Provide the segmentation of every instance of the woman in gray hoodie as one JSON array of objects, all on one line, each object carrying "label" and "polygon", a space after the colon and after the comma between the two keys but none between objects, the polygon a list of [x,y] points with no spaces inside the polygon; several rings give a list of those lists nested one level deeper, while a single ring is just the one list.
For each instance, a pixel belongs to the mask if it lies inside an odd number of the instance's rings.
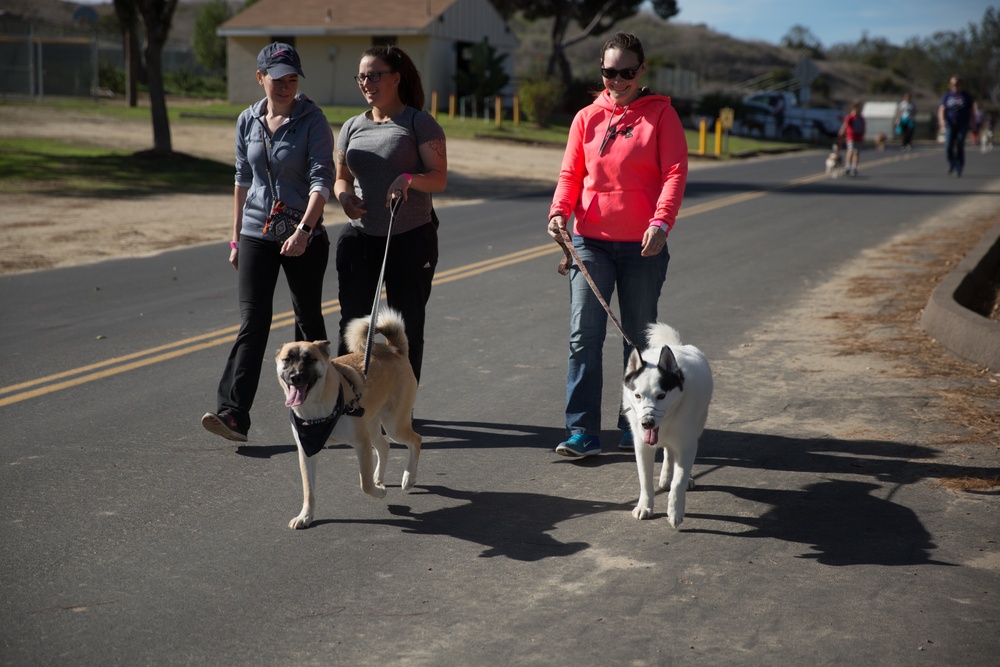
[{"label": "woman in gray hoodie", "polygon": [[[238,290],[242,325],[228,358],[217,390],[217,411],[204,414],[201,424],[209,431],[230,440],[245,442],[250,425],[249,414],[257,388],[272,319],[272,304],[279,271],[285,271],[296,319],[295,341],[327,339],[322,309],[322,286],[329,255],[329,239],[322,224],[324,207],[333,189],[333,133],[321,109],[306,96],[297,92],[299,77],[304,77],[298,53],[289,44],[271,43],[259,52],[256,77],[266,96],[243,112],[237,121],[234,224],[229,261],[238,272]],[[276,199],[303,214],[293,234],[282,242],[268,223]]]}]

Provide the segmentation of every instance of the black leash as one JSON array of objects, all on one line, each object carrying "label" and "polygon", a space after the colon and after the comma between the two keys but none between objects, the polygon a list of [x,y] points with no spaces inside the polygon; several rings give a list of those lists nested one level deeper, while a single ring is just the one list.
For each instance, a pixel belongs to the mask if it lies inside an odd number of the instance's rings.
[{"label": "black leash", "polygon": [[394,219],[398,209],[402,204],[401,191],[399,197],[394,197],[390,205],[390,216],[384,256],[378,281],[375,292],[374,301],[371,313],[369,329],[367,335],[363,368],[363,375],[367,378],[375,334],[378,310],[380,302],[391,238]]},{"label": "black leash", "polygon": [[564,228],[559,228],[565,245],[572,255],[576,265],[588,283],[597,298],[620,332],[627,343],[634,349],[638,349],[637,347],[625,332],[622,326],[599,290],[590,274],[577,252],[569,235],[568,231]]}]

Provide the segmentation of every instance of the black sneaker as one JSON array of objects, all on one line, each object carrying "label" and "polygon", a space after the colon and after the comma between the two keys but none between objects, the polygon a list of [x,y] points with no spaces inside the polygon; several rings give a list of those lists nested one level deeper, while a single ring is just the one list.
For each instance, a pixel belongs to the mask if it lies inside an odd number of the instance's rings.
[{"label": "black sneaker", "polygon": [[218,414],[207,413],[202,417],[201,422],[202,426],[210,432],[232,441],[242,442],[246,442],[248,429],[240,425],[236,417],[227,411],[224,411]]}]

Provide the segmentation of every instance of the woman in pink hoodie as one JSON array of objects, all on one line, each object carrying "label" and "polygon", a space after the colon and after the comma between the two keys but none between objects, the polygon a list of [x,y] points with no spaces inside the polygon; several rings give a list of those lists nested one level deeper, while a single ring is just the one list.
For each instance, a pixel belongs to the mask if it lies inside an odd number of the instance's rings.
[{"label": "woman in pink hoodie", "polygon": [[[634,35],[618,32],[605,43],[600,64],[604,87],[593,103],[580,111],[573,120],[549,217],[548,232],[556,239],[574,214],[573,244],[607,302],[617,286],[622,327],[636,344],[643,347],[646,327],[657,320],[657,305],[669,260],[667,237],[680,208],[687,176],[687,143],[680,121],[667,96],[653,94],[638,83],[647,68],[642,45]],[[556,447],[557,454],[578,457],[601,453],[600,439],[603,350],[608,316],[579,270],[574,267],[570,274],[571,303],[570,344],[567,381],[566,426],[568,438]],[[633,447],[627,419],[619,414],[618,425],[623,432],[620,448]],[[623,370],[631,348],[623,343]]]}]

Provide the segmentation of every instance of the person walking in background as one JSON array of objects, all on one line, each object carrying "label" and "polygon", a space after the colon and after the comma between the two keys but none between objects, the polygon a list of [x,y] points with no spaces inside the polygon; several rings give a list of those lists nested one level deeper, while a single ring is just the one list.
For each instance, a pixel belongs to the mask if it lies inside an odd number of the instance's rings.
[{"label": "person walking in background", "polygon": [[910,93],[905,93],[902,100],[898,105],[894,121],[897,132],[901,137],[901,150],[906,151],[912,150],[912,141],[916,126],[915,120],[916,108],[912,102]]},{"label": "person walking in background", "polygon": [[[200,423],[209,431],[230,440],[246,442],[250,423],[250,412],[255,396],[272,321],[273,297],[279,271],[284,271],[290,289],[296,322],[295,341],[327,339],[322,309],[322,286],[329,255],[329,240],[322,224],[325,204],[333,188],[333,134],[321,108],[297,90],[300,77],[304,77],[298,53],[289,44],[271,43],[258,53],[256,78],[266,97],[243,111],[237,121],[235,163],[234,223],[229,261],[237,271],[241,326],[227,361],[217,391],[217,411],[205,414]],[[275,197],[292,209],[304,212],[294,233],[284,241],[277,239],[269,225]]]},{"label": "person walking in background", "polygon": [[851,106],[849,115],[845,118],[838,136],[846,140],[845,175],[857,177],[858,171],[860,148],[864,140],[866,124],[861,112],[861,102],[854,102]]},{"label": "person walking in background", "polygon": [[954,173],[961,178],[965,162],[965,142],[976,107],[973,97],[967,92],[963,90],[963,82],[959,76],[953,75],[949,83],[949,89],[942,97],[938,110],[938,116],[939,126],[945,129],[946,157],[949,165],[948,174]]},{"label": "person walking in background", "polygon": [[[601,71],[604,88],[593,102],[577,114],[572,123],[546,230],[554,238],[560,238],[571,215],[576,214],[572,243],[607,302],[617,286],[622,325],[629,338],[641,347],[647,326],[656,321],[658,301],[669,263],[667,236],[676,219],[682,201],[688,169],[686,140],[680,120],[668,97],[652,93],[639,82],[647,67],[641,42],[633,35],[619,32],[605,42],[601,54]],[[564,456],[579,457],[600,454],[601,406],[603,379],[603,349],[608,315],[575,264],[570,273],[570,329],[565,418],[567,440],[558,444],[555,451]],[[633,447],[627,418],[619,413],[618,426],[622,430],[621,449]],[[627,362],[630,346],[623,341],[622,370]]]},{"label": "person walking in background", "polygon": [[447,181],[446,135],[431,114],[423,111],[424,95],[420,74],[408,55],[396,46],[375,46],[364,52],[355,79],[370,109],[348,120],[340,131],[337,144],[335,194],[351,222],[344,229],[337,243],[336,256],[341,310],[340,353],[346,353],[343,334],[349,320],[370,315],[388,238],[391,204],[395,198],[402,198],[394,217],[385,278],[388,305],[401,313],[409,343],[409,361],[419,382],[424,345],[425,316],[438,256],[438,236],[430,193],[444,191]]}]

